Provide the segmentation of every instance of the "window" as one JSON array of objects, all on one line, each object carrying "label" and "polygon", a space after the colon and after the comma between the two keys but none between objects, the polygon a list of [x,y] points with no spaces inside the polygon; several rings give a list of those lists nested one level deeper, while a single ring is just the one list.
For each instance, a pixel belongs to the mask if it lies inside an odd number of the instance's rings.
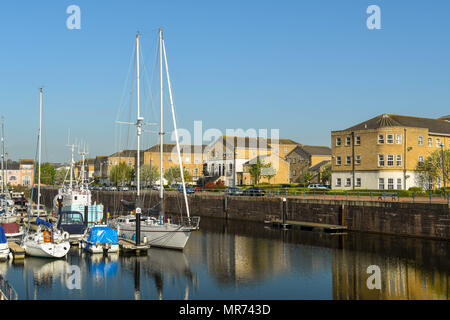
[{"label": "window", "polygon": [[195,174],[198,174],[198,168],[195,168],[194,170]]},{"label": "window", "polygon": [[196,164],[200,162],[199,161],[198,157],[195,157],[194,161]]},{"label": "window", "polygon": [[387,134],[387,138],[386,141],[387,139],[386,143],[389,144],[393,144],[394,142],[394,135],[392,134]]},{"label": "window", "polygon": [[390,190],[394,189],[394,179],[392,178],[388,178],[388,189]]},{"label": "window", "polygon": [[346,156],[346,164],[349,165],[351,164],[351,157],[350,156]]},{"label": "window", "polygon": [[399,178],[397,180],[397,189],[400,189],[398,190],[402,189],[402,180],[403,179]]},{"label": "window", "polygon": [[336,186],[341,186],[341,178],[337,178],[336,181]]},{"label": "window", "polygon": [[341,165],[341,156],[337,156],[336,159],[336,165]]},{"label": "window", "polygon": [[438,149],[441,145],[441,139],[440,138],[436,138],[436,147],[438,147]]},{"label": "window", "polygon": [[384,178],[379,178],[379,189],[382,190],[384,189]]},{"label": "window", "polygon": [[346,146],[349,146],[351,142],[351,137],[347,136],[349,137],[346,137]]},{"label": "window", "polygon": [[293,175],[296,176],[297,174],[296,170],[293,170]]},{"label": "window", "polygon": [[355,139],[355,145],[360,145],[361,144],[361,140],[360,136],[356,136]]},{"label": "window", "polygon": [[418,159],[418,164],[419,166],[423,166],[424,164],[424,160],[423,156],[419,156]]},{"label": "window", "polygon": [[351,186],[351,178],[346,178],[346,186]]},{"label": "window", "polygon": [[424,140],[423,142],[423,136],[419,136],[418,139],[418,145],[423,145]]},{"label": "window", "polygon": [[361,178],[356,178],[356,187],[361,187]]},{"label": "window", "polygon": [[402,144],[402,134],[396,134],[396,144]]},{"label": "window", "polygon": [[338,137],[336,139],[336,146],[341,146],[341,139],[342,138]]},{"label": "window", "polygon": [[185,163],[190,163],[190,157],[188,156],[186,157],[185,158]]},{"label": "window", "polygon": [[384,161],[384,155],[380,154],[379,156],[378,154],[378,166],[384,166],[385,162]]},{"label": "window", "polygon": [[131,167],[132,163],[132,160],[129,160],[128,162],[128,166],[129,164]]},{"label": "window", "polygon": [[287,153],[288,151],[286,147],[284,149],[284,153]]},{"label": "window", "polygon": [[394,155],[387,155],[387,166],[394,166]]},{"label": "window", "polygon": [[384,144],[384,135],[378,135],[378,144]]},{"label": "window", "polygon": [[428,140],[428,146],[431,147],[433,146],[433,141],[432,137],[429,137]]},{"label": "window", "polygon": [[402,165],[402,155],[397,155],[396,158],[396,165],[399,167],[403,166]]},{"label": "window", "polygon": [[357,165],[361,164],[361,156],[360,155],[356,155],[355,158],[355,164],[359,164]]}]

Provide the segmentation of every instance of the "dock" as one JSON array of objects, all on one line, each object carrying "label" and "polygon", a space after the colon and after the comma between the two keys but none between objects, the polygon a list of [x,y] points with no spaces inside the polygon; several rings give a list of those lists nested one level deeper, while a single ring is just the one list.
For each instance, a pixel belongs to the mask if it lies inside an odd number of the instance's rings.
[{"label": "dock", "polygon": [[14,259],[14,260],[19,259],[24,259],[25,257],[25,249],[20,246],[17,242],[9,241],[8,240],[8,244],[9,248],[13,255]]},{"label": "dock", "polygon": [[121,254],[125,254],[132,255],[130,254],[139,255],[146,255],[148,250],[149,248],[150,250],[150,245],[145,244],[137,245],[134,241],[122,238],[119,238],[119,244],[120,252]]},{"label": "dock", "polygon": [[327,224],[317,223],[298,221],[286,220],[284,225],[282,219],[272,219],[265,222],[273,226],[271,227],[291,229],[293,228],[296,229],[314,231],[320,231],[330,233],[342,233],[347,231],[347,226]]}]

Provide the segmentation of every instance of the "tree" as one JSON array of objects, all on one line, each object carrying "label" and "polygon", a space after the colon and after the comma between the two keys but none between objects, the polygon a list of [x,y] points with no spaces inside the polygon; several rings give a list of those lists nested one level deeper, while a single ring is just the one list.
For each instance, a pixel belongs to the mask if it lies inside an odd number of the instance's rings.
[{"label": "tree", "polygon": [[[439,149],[434,151],[427,157],[423,163],[418,163],[416,167],[417,176],[416,177],[416,183],[420,186],[425,190],[431,189],[432,181],[436,181],[438,177],[443,183],[443,166],[445,173],[445,181],[447,186],[449,186],[450,179],[449,175],[450,165],[450,150],[444,150],[443,155],[441,150]],[[444,162],[444,165],[442,165],[442,157]]]},{"label": "tree", "polygon": [[271,163],[264,164],[261,162],[259,157],[256,158],[256,163],[251,164],[249,170],[250,176],[252,177],[255,184],[258,184],[261,178],[262,174],[262,172],[261,174],[263,168],[267,168],[271,167]]},{"label": "tree", "polygon": [[[181,175],[179,166],[173,166],[166,170],[164,174],[164,178],[167,180],[169,185],[170,185],[174,182],[178,183],[181,182]],[[185,181],[192,181],[192,177],[187,169],[184,168],[183,172]]]},{"label": "tree", "polygon": [[[44,163],[42,164],[41,165],[41,175],[40,180],[41,184],[52,185],[54,184],[54,182],[56,171],[55,167],[49,163]],[[38,183],[39,165],[37,165],[35,169],[35,184],[37,184]]]},{"label": "tree", "polygon": [[65,168],[61,168],[57,170],[56,171],[54,179],[54,184],[56,185],[60,185],[64,183],[64,181],[67,177],[69,173],[69,170]]},{"label": "tree", "polygon": [[269,164],[264,164],[261,170],[261,176],[267,179],[270,185],[270,180],[275,176],[277,172],[275,168],[273,168],[271,163],[267,163]]},{"label": "tree", "polygon": [[303,183],[308,184],[310,184],[311,178],[311,174],[310,172],[306,170],[306,172],[305,170],[302,177]]},{"label": "tree", "polygon": [[109,176],[109,180],[115,184],[116,185],[121,184],[119,185],[124,185],[130,183],[132,178],[132,167],[127,164],[123,162],[113,166],[111,169]]},{"label": "tree", "polygon": [[332,168],[331,163],[328,163],[322,168],[320,176],[321,176],[321,182],[324,184],[328,182],[330,182],[332,173]]},{"label": "tree", "polygon": [[150,166],[150,164],[144,164],[140,169],[140,177],[141,183],[145,186],[150,185],[159,178],[159,171],[158,167],[154,166]]}]

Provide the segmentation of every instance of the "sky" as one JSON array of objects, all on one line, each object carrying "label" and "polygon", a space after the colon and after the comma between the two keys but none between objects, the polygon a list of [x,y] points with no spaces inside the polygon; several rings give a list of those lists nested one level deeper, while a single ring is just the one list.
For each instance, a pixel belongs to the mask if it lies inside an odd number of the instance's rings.
[{"label": "sky", "polygon": [[[119,149],[136,148],[135,127],[117,124],[116,121],[136,121],[136,100],[133,92],[133,54],[136,32],[141,34],[142,66],[141,110],[146,122],[159,122],[157,52],[157,35],[159,26],[163,28],[178,127],[190,131],[194,142],[194,121],[201,121],[202,130],[217,129],[225,134],[226,129],[265,130],[278,129],[280,137],[311,145],[330,145],[330,131],[343,129],[384,113],[399,114],[435,118],[450,114],[450,2],[443,0],[426,1],[336,0],[300,0],[192,1],[170,0],[164,1],[136,0],[118,1],[52,0],[30,1],[17,0],[0,2],[0,115],[4,116],[6,148],[9,159],[35,158],[39,118],[39,87],[44,87],[42,146],[42,160],[52,162],[66,162],[71,158],[67,142],[87,145],[90,157],[111,154]],[[380,7],[381,29],[369,29],[366,22],[370,16],[366,11],[371,4]],[[67,29],[66,21],[72,14],[65,12],[71,4],[80,7],[80,29]],[[157,143],[156,126],[147,126],[141,144],[145,148]],[[170,143],[171,122],[168,95],[165,88],[164,124],[167,131],[165,140]]]}]

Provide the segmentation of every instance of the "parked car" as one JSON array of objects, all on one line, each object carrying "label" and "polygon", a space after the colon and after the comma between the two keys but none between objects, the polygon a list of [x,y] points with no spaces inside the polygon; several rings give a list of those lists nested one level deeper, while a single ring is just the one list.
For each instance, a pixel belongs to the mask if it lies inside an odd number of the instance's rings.
[{"label": "parked car", "polygon": [[160,185],[156,184],[152,186],[153,191],[154,190],[156,190],[160,191],[162,187],[163,191],[164,189],[164,187]]},{"label": "parked car", "polygon": [[129,191],[129,187],[125,186],[121,186],[123,187],[119,187],[119,191]]},{"label": "parked car", "polygon": [[244,190],[243,193],[244,196],[264,196],[265,194],[265,190],[261,188],[257,187],[251,187],[251,188]]},{"label": "parked car", "polygon": [[282,188],[289,188],[292,187],[288,184],[283,184],[279,187]]},{"label": "parked car", "polygon": [[236,196],[240,196],[244,194],[244,191],[241,189],[237,187],[230,187],[225,189],[225,194],[227,195]]},{"label": "parked car", "polygon": [[199,192],[203,191],[203,188],[200,186],[195,186],[192,188],[196,191],[194,192]]},{"label": "parked car", "polygon": [[[195,193],[195,191],[193,187],[187,186],[185,187],[186,191],[187,194],[191,194]],[[182,185],[178,185],[177,190],[177,191],[182,193],[183,191],[183,187]]]},{"label": "parked car", "polygon": [[108,191],[117,191],[117,187],[113,186],[110,186],[108,189]]},{"label": "parked car", "polygon": [[307,188],[312,189],[321,189],[325,190],[329,189],[325,186],[321,184],[311,184],[307,186],[309,187]]}]

